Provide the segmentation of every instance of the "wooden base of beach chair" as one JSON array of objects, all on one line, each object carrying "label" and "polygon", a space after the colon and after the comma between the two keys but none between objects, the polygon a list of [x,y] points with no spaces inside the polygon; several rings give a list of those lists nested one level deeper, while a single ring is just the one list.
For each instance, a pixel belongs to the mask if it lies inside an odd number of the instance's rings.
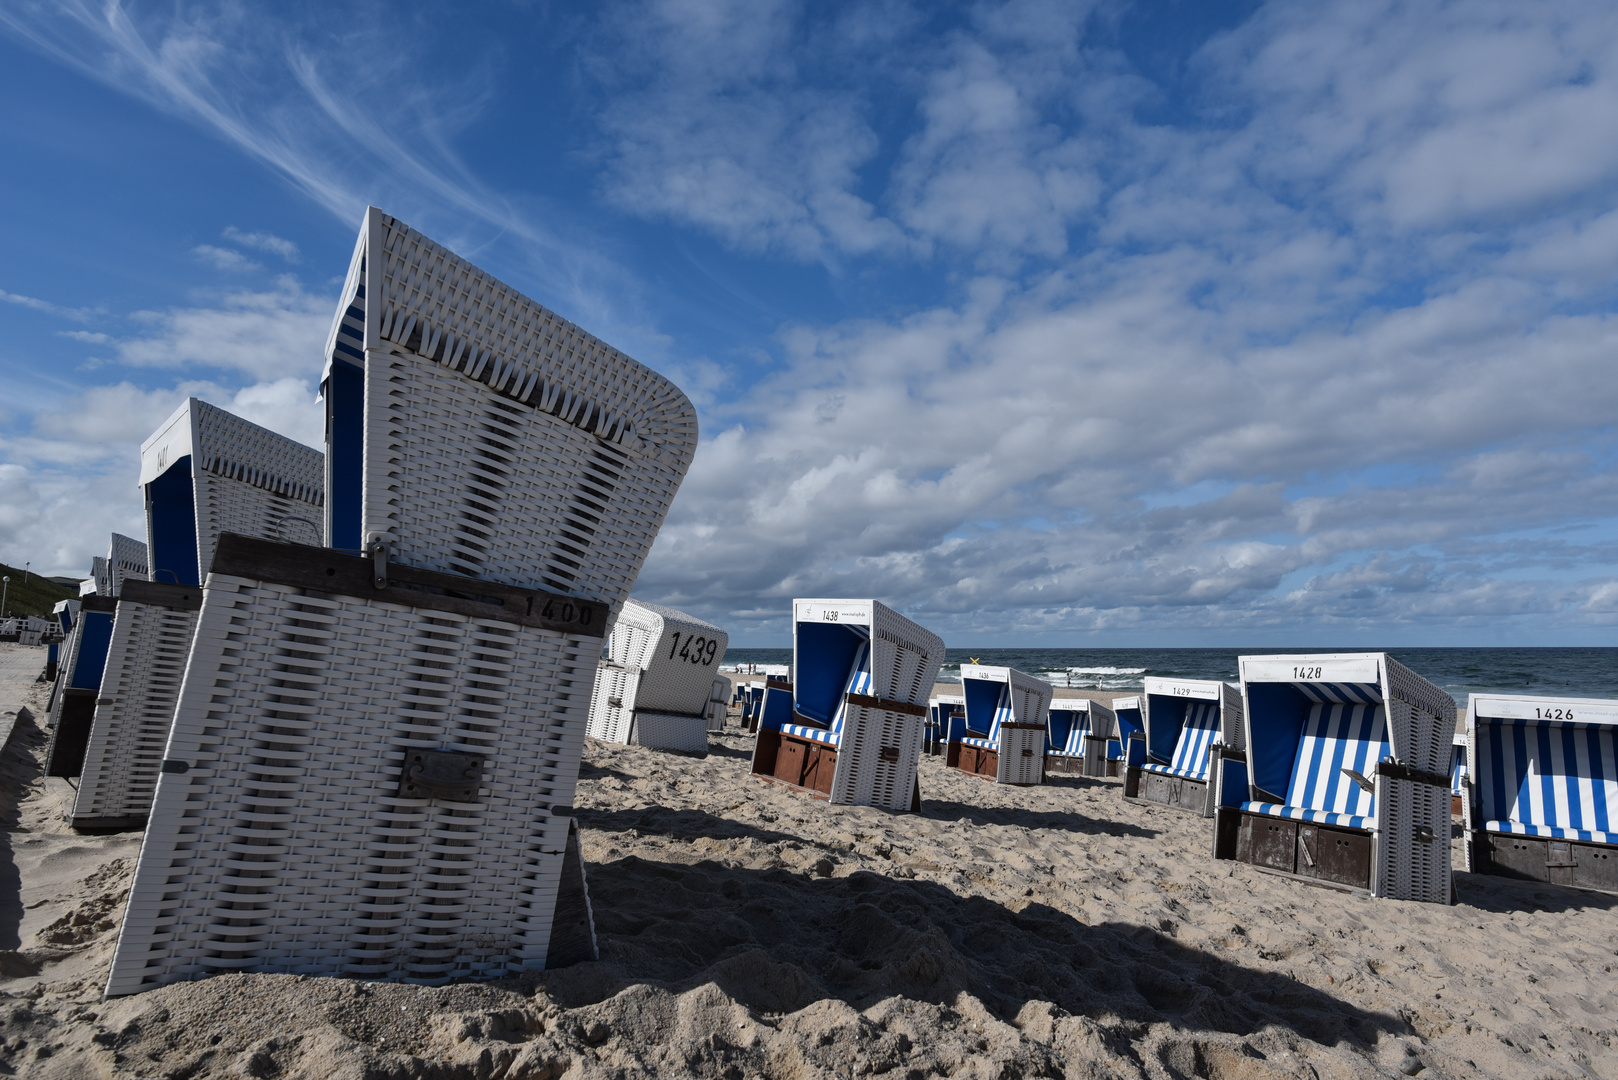
[{"label": "wooden base of beach chair", "polygon": [[1204,781],[1167,775],[1131,767],[1125,771],[1124,797],[1203,814],[1206,810],[1208,798],[1208,784]]},{"label": "wooden base of beach chair", "polygon": [[1365,831],[1222,809],[1216,819],[1216,858],[1230,858],[1267,870],[1314,883],[1370,892],[1372,860],[1372,835]]},{"label": "wooden base of beach chair", "polygon": [[98,690],[68,688],[62,692],[63,697],[47,752],[45,775],[57,777],[77,777],[81,773],[94,719]]},{"label": "wooden base of beach chair", "polygon": [[1609,892],[1618,892],[1618,847],[1595,843],[1473,831],[1470,840],[1473,872]]},{"label": "wooden base of beach chair", "polygon": [[117,817],[104,816],[100,817],[88,816],[74,817],[70,818],[70,826],[77,833],[88,835],[98,835],[144,829],[148,822],[148,815],[142,814]]},{"label": "wooden base of beach chair", "polygon": [[1045,769],[1047,774],[1068,775],[1084,775],[1084,762],[1083,758],[1065,754],[1053,754],[1047,753],[1045,757]]},{"label": "wooden base of beach chair", "polygon": [[945,763],[947,767],[956,768],[992,782],[996,780],[998,772],[998,752],[954,742],[948,744]]},{"label": "wooden base of beach chair", "polygon": [[1452,817],[1458,817],[1464,815],[1464,804],[1461,796],[1457,795],[1452,795],[1451,808]]},{"label": "wooden base of beach chair", "polygon": [[1120,778],[1124,776],[1126,772],[1126,766],[1124,761],[1120,760],[1108,759],[1105,764],[1105,769],[1104,776],[1111,778]]},{"label": "wooden base of beach chair", "polygon": [[772,731],[759,732],[752,776],[805,791],[822,800],[829,800],[837,756],[836,749],[814,741]]}]

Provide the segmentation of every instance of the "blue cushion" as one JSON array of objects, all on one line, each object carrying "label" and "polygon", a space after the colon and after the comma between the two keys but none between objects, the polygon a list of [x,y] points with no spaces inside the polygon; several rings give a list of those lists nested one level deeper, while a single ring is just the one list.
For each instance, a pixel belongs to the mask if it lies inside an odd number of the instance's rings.
[{"label": "blue cushion", "polygon": [[1618,844],[1618,833],[1602,831],[1573,829],[1550,826],[1531,825],[1513,821],[1490,820],[1484,823],[1484,830],[1489,832],[1561,839],[1589,841],[1608,844]]},{"label": "blue cushion", "polygon": [[1218,730],[1220,715],[1220,706],[1216,702],[1188,701],[1184,721],[1170,762],[1166,765],[1148,765],[1143,767],[1164,774],[1206,781],[1209,768],[1209,749]]},{"label": "blue cushion", "polygon": [[1313,705],[1299,737],[1299,745],[1285,806],[1363,819],[1374,817],[1374,796],[1344,771],[1351,769],[1371,780],[1378,762],[1389,753],[1384,708],[1379,705],[1357,704]]},{"label": "blue cushion", "polygon": [[1163,765],[1154,763],[1148,763],[1141,766],[1142,770],[1165,775],[1202,781],[1206,781],[1206,766],[1201,773],[1192,770],[1177,769],[1172,766]]},{"label": "blue cushion", "polygon": [[997,740],[973,737],[967,737],[960,740],[962,744],[989,750],[997,750]]}]

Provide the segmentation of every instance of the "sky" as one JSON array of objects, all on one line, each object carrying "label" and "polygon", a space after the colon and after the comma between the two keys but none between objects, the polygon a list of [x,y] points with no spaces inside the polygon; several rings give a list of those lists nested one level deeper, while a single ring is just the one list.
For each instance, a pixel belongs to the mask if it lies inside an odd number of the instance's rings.
[{"label": "sky", "polygon": [[698,406],[701,445],[635,592],[719,622],[737,645],[786,645],[793,596],[879,597],[959,646],[1612,645],[1618,618],[1618,377],[1618,5],[1602,2],[1041,2],[816,4],[756,1],[231,4],[0,0],[0,561],[80,578],[113,530],[143,536],[137,446],[189,394],[319,447],[321,352],[364,208],[375,204],[667,376]]}]

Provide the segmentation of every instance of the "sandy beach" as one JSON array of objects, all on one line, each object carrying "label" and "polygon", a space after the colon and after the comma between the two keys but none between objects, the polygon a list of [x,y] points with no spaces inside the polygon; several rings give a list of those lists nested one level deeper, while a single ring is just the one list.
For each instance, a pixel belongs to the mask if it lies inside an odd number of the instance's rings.
[{"label": "sandy beach", "polygon": [[[1208,823],[1183,812],[1123,802],[1118,781],[1062,778],[1035,788],[1002,788],[923,761],[921,815],[833,807],[747,777],[751,739],[732,728],[705,759],[587,742],[577,802],[602,960],[501,983],[425,987],[274,975],[226,976],[105,1002],[100,997],[140,835],[76,837],[61,819],[70,789],[39,777],[46,733],[24,714],[0,759],[5,855],[0,867],[0,1070],[24,1077],[396,1077],[548,1080],[553,1077],[1105,1077],[1618,1076],[1618,897],[1462,875],[1453,908],[1370,899],[1316,888],[1208,857]],[[44,686],[30,682],[43,652],[0,645],[3,710],[43,714]]]}]

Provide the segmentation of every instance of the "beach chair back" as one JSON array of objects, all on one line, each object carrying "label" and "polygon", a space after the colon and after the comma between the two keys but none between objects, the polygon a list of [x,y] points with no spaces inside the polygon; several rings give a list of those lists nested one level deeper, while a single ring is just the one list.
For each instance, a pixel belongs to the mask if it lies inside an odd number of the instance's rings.
[{"label": "beach chair back", "polygon": [[728,644],[728,635],[716,626],[681,611],[632,599],[626,601],[609,637],[608,648],[592,698],[587,734],[606,741],[627,742],[654,748],[706,753],[710,697],[716,693],[715,676]]},{"label": "beach chair back", "polygon": [[1152,677],[1144,680],[1142,720],[1146,737],[1147,766],[1177,777],[1205,781],[1208,777],[1210,749],[1216,742],[1239,749],[1245,745],[1239,690],[1219,680],[1190,680]]}]

